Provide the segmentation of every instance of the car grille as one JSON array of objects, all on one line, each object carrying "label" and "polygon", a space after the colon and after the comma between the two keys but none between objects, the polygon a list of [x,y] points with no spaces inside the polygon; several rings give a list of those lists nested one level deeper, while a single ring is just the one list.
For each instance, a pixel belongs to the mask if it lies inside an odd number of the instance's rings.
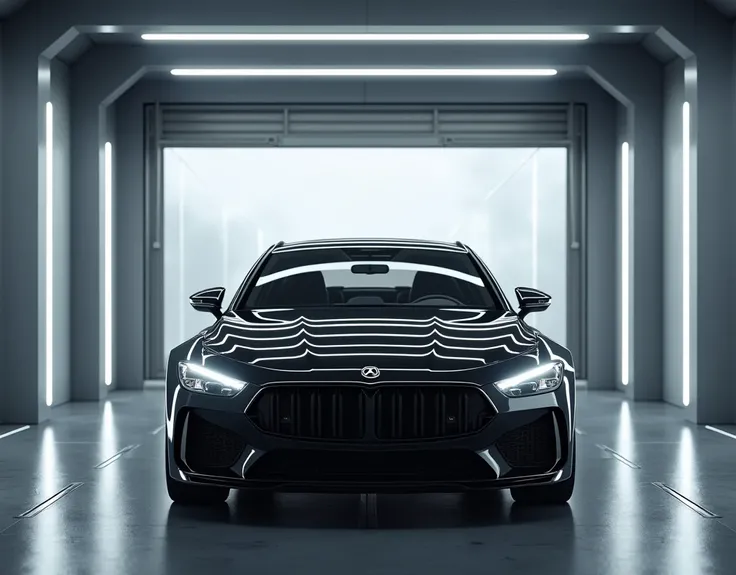
[{"label": "car grille", "polygon": [[554,466],[557,459],[557,442],[556,429],[553,412],[548,412],[533,422],[507,432],[496,443],[496,447],[511,468],[535,469],[542,473],[548,471]]},{"label": "car grille", "polygon": [[275,386],[262,391],[247,412],[252,422],[264,432],[294,438],[345,441],[416,441],[458,437],[479,432],[496,414],[485,395],[478,389],[468,386],[429,385],[366,387],[354,385],[314,385],[304,384],[296,386]]},{"label": "car grille", "polygon": [[383,440],[407,440],[444,438],[460,436],[479,432],[490,420],[492,413],[488,400],[479,390],[468,387],[410,387],[387,387],[378,391],[376,398],[376,438]]},{"label": "car grille", "polygon": [[185,451],[186,463],[192,470],[202,473],[214,470],[228,468],[236,463],[246,446],[242,438],[236,433],[212,423],[192,411],[188,417],[188,424],[185,443]]},{"label": "car grille", "polygon": [[269,388],[260,393],[255,404],[248,411],[248,416],[264,432],[285,436],[309,439],[332,439],[353,440],[363,438],[365,431],[365,397],[359,387],[326,387],[304,386],[302,387],[279,387]]}]

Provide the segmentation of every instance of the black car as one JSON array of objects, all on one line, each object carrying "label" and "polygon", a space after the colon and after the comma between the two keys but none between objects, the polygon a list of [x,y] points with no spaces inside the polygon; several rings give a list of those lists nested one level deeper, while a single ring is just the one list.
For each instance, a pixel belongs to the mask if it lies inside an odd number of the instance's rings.
[{"label": "black car", "polygon": [[535,503],[564,503],[572,496],[575,472],[575,370],[570,352],[524,322],[526,314],[548,308],[551,297],[535,289],[516,288],[520,311],[515,312],[487,267],[465,244],[411,240],[360,239],[315,241],[273,245],[253,266],[225,311],[221,311],[225,288],[206,289],[190,297],[192,307],[217,317],[211,326],[171,351],[166,378],[166,476],[170,499],[183,503],[222,502],[232,489],[313,492],[450,492],[510,488],[515,501]]}]

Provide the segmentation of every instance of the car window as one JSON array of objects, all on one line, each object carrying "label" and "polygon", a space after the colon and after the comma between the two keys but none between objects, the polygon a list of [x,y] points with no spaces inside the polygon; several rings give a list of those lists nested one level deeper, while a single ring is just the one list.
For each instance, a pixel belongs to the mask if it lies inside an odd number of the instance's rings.
[{"label": "car window", "polygon": [[459,250],[403,248],[351,248],[295,249],[273,253],[256,280],[255,285],[236,308],[314,307],[333,306],[397,306],[464,307],[502,309],[498,299],[491,286],[487,285],[468,254]]}]

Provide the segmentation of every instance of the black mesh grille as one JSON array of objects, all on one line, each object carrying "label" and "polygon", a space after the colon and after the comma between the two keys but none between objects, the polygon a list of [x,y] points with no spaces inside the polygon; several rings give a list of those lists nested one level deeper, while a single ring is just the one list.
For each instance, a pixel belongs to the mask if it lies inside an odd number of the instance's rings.
[{"label": "black mesh grille", "polygon": [[497,448],[511,468],[533,468],[541,473],[548,471],[554,466],[557,458],[557,443],[554,420],[554,415],[550,412],[531,423],[515,429],[504,434],[496,443]]},{"label": "black mesh grille", "polygon": [[366,482],[457,481],[490,480],[497,478],[492,469],[475,452],[462,450],[426,450],[370,452],[333,450],[327,451],[293,450],[277,450],[266,454],[257,461],[247,475],[248,479],[279,481],[328,481],[353,483]]},{"label": "black mesh grille", "polygon": [[451,438],[478,432],[496,415],[490,403],[480,390],[469,386],[389,385],[375,388],[352,385],[303,385],[296,386],[280,386],[265,389],[249,409],[248,416],[263,432],[295,438],[348,441],[403,441]]},{"label": "black mesh grille", "polygon": [[186,437],[185,449],[186,461],[189,467],[198,472],[203,473],[209,470],[227,468],[236,463],[246,446],[244,441],[238,434],[214,424],[192,412],[189,416]]},{"label": "black mesh grille", "polygon": [[494,415],[491,405],[479,389],[461,386],[439,386],[435,387],[423,386],[407,386],[405,387],[387,387],[379,390],[376,395],[376,437],[382,440],[407,440],[449,438],[475,433],[481,430]]},{"label": "black mesh grille", "polygon": [[279,435],[309,439],[342,440],[361,439],[365,433],[365,396],[359,386],[294,386],[269,388],[262,392],[254,405],[248,411],[248,416],[262,431]]}]

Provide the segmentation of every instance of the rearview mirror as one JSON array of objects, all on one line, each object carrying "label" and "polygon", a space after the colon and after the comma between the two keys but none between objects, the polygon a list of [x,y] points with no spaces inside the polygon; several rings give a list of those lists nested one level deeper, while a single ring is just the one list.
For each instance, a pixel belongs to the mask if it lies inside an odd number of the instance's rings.
[{"label": "rearview mirror", "polygon": [[539,290],[531,288],[517,287],[515,290],[519,305],[519,310],[518,315],[520,319],[524,318],[530,313],[544,311],[551,305],[551,296]]},{"label": "rearview mirror", "polygon": [[212,313],[218,320],[223,316],[221,308],[225,292],[225,288],[221,287],[217,287],[200,291],[190,296],[189,300],[191,305],[195,310],[199,311]]}]

